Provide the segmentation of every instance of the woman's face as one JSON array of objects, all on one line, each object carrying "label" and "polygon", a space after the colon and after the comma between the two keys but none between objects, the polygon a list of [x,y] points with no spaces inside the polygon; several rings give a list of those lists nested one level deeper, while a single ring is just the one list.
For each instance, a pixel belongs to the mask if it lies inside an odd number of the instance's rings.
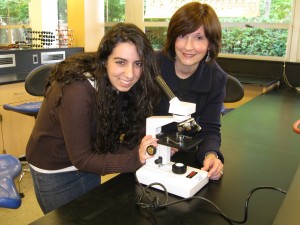
[{"label": "woman's face", "polygon": [[142,63],[138,53],[136,47],[133,43],[129,42],[123,43],[118,43],[115,47],[110,55],[109,55],[106,66],[109,79],[113,87],[117,90],[121,92],[125,92],[129,91],[140,78],[142,70]]},{"label": "woman's face", "polygon": [[197,67],[199,63],[205,56],[208,50],[209,44],[209,42],[205,34],[204,28],[202,25],[199,29],[191,33],[187,34],[183,36],[183,35],[178,36],[175,42],[176,63],[178,63],[180,67],[181,66],[188,66]]}]

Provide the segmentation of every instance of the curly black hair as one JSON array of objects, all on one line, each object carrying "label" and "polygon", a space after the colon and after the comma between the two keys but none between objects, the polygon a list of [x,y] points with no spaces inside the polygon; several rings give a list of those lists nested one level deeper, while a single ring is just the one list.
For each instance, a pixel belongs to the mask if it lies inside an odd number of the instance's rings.
[{"label": "curly black hair", "polygon": [[[118,23],[106,33],[101,42],[97,52],[97,68],[96,72],[97,98],[97,133],[96,150],[101,153],[112,152],[121,144],[131,149],[139,145],[141,139],[145,134],[145,130],[146,118],[153,115],[153,109],[159,98],[159,89],[155,82],[154,78],[159,74],[155,54],[149,41],[143,31],[139,29],[136,25],[128,23]],[[110,83],[107,75],[106,64],[108,58],[117,44],[127,42],[133,43],[136,47],[142,63],[142,72],[139,81],[127,92],[119,92],[114,89]]]},{"label": "curly black hair", "polygon": [[54,67],[51,71],[48,81],[49,86],[54,80],[63,84],[64,85],[66,85],[76,80],[85,80],[88,78],[90,78],[94,80],[96,67],[96,53],[91,53],[79,52],[81,53],[76,53],[57,64]]},{"label": "curly black hair", "polygon": [[[145,133],[146,118],[152,115],[155,105],[159,102],[160,90],[156,84],[154,78],[160,73],[158,68],[154,51],[144,32],[135,25],[128,23],[119,23],[112,27],[104,36],[96,53],[79,53],[71,56],[56,65],[52,70],[49,79],[49,86],[54,81],[60,82],[64,86],[69,84],[74,81],[82,81],[89,78],[95,81],[95,98],[96,100],[95,113],[97,132],[96,139],[94,142],[94,150],[99,153],[112,153],[121,145],[125,146],[128,150],[138,146]],[[108,77],[106,66],[105,66],[108,58],[118,43],[126,43],[128,42],[132,43],[136,46],[142,65],[140,78],[134,86],[127,92],[118,92],[111,84]]]}]

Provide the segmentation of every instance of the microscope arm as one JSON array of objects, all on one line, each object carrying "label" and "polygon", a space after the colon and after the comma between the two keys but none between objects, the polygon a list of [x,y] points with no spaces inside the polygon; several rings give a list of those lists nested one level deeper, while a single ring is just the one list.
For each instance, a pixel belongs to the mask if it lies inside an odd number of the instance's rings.
[{"label": "microscope arm", "polygon": [[171,100],[176,97],[175,96],[174,94],[166,83],[161,76],[162,75],[157,75],[155,78],[155,80],[158,85],[164,93],[165,93],[169,100]]}]

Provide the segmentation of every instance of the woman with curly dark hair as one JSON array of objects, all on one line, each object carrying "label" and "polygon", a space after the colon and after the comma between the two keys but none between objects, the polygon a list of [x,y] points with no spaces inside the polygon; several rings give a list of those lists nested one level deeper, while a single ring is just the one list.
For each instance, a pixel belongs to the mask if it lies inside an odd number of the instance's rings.
[{"label": "woman with curly dark hair", "polygon": [[26,154],[30,167],[37,199],[44,213],[51,211],[94,188],[100,184],[100,175],[119,173],[133,172],[143,165],[148,157],[146,153],[146,146],[151,145],[157,146],[157,139],[145,134],[146,118],[152,115],[154,106],[158,100],[159,90],[154,81],[154,77],[158,74],[154,52],[145,34],[135,25],[126,23],[120,23],[111,28],[104,36],[99,46],[97,53],[82,53],[74,55],[55,65],[51,73],[43,102],[26,149]]}]

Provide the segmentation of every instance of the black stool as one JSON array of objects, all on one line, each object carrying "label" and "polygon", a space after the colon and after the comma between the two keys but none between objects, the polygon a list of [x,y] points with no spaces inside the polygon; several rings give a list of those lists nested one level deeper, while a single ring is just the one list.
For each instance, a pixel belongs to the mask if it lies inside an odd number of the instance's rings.
[{"label": "black stool", "polygon": [[[231,75],[228,75],[228,79],[226,85],[226,95],[224,101],[224,103],[231,103],[236,102],[240,100],[244,97],[244,88],[240,81],[238,79]],[[225,108],[224,104],[223,107],[221,111],[221,115],[224,115],[229,112],[233,110],[235,108]]]}]

